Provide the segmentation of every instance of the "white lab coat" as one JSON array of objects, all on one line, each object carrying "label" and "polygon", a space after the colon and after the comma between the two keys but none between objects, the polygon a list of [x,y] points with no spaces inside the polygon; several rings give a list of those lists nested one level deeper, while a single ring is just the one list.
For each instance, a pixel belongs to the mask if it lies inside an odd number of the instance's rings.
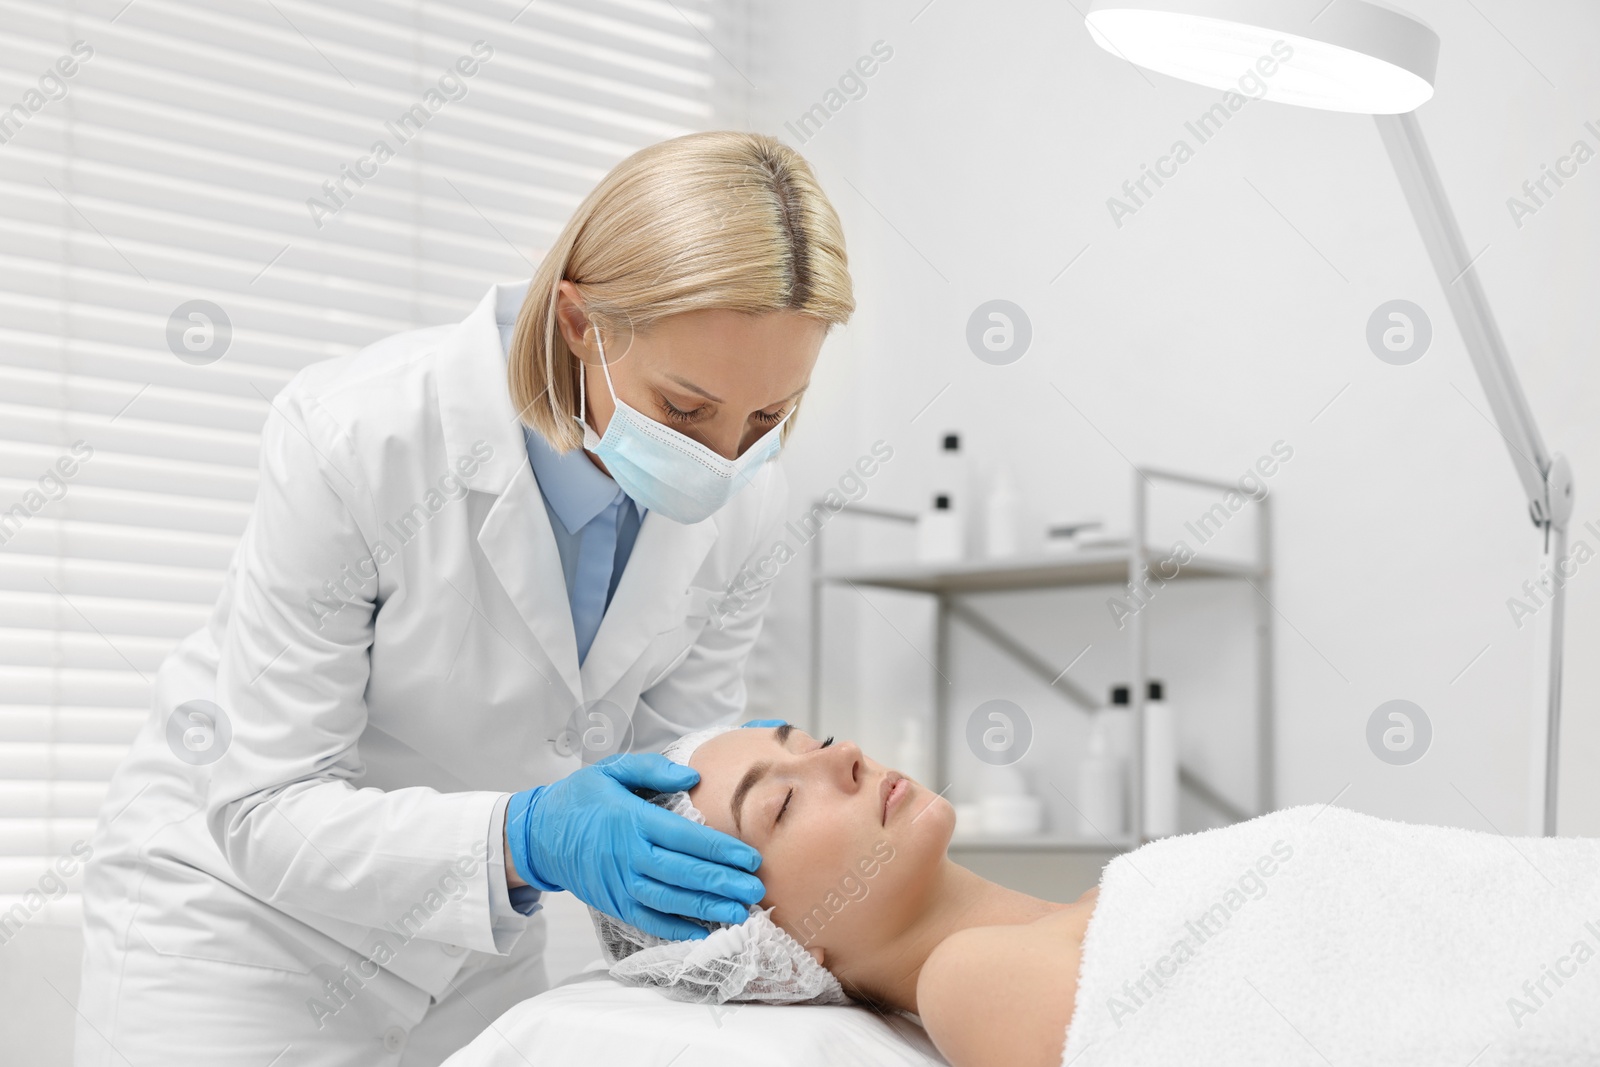
[{"label": "white lab coat", "polygon": [[[772,552],[786,497],[779,468],[771,463],[715,517],[687,526],[650,512],[581,671],[558,551],[508,392],[497,323],[514,320],[526,283],[493,287],[462,324],[403,332],[351,355],[306,367],[276,398],[262,434],[258,498],[210,620],[161,665],[150,716],[109,788],[85,879],[85,959],[77,1064],[237,1064],[264,1067],[290,1045],[284,1064],[436,1063],[515,1002],[544,988],[542,914],[491,924],[490,897],[504,871],[496,813],[510,792],[559,779],[582,765],[565,730],[593,700],[632,712],[633,750],[650,751],[686,731],[744,714],[743,672],[771,586],[743,571]],[[200,698],[221,707],[228,726],[194,743],[223,755],[202,765],[178,759],[168,721],[175,708]]]}]

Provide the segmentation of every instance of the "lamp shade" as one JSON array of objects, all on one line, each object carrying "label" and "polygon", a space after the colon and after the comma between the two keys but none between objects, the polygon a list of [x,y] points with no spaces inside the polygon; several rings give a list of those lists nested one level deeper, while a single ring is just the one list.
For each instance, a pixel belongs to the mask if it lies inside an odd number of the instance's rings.
[{"label": "lamp shade", "polygon": [[1366,0],[1094,0],[1085,19],[1093,39],[1104,49],[1139,66],[1213,88],[1238,91],[1242,95],[1334,111],[1391,114],[1411,111],[1432,97],[1439,41],[1433,29],[1404,12]]}]

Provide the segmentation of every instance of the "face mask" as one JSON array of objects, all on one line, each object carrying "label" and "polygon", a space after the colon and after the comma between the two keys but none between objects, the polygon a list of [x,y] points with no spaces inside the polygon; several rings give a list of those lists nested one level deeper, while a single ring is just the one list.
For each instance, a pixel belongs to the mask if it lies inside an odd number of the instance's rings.
[{"label": "face mask", "polygon": [[648,417],[620,400],[615,393],[603,347],[597,336],[603,372],[615,406],[604,435],[598,436],[582,415],[586,409],[585,374],[580,373],[580,413],[574,417],[583,429],[583,447],[601,460],[620,488],[641,507],[658,512],[682,524],[692,524],[708,518],[754,477],[759,467],[777,454],[781,447],[780,432],[791,411],[735,460],[729,460],[700,443]]}]

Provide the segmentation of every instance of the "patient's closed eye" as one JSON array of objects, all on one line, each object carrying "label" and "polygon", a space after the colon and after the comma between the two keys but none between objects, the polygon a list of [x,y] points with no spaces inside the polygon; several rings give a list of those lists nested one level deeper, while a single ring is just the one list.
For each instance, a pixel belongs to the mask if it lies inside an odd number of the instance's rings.
[{"label": "patient's closed eye", "polygon": [[[774,826],[780,821],[794,795],[794,790],[792,786],[788,791],[787,795],[774,820]],[[831,735],[818,745],[818,749],[826,748],[833,744],[835,738]]]}]

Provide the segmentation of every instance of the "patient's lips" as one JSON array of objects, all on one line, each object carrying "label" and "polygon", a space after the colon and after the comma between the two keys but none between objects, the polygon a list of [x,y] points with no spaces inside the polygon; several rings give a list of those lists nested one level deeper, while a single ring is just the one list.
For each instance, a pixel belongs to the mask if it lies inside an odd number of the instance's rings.
[{"label": "patient's lips", "polygon": [[910,791],[911,781],[897,771],[888,770],[880,783],[881,821],[885,826],[890,812]]}]

